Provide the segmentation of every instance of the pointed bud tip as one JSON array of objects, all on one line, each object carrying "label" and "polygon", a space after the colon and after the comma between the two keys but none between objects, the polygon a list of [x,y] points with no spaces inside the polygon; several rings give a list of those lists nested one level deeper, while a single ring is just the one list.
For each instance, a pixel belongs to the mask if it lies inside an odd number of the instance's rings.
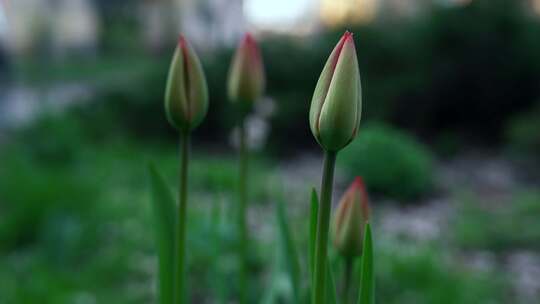
[{"label": "pointed bud tip", "polygon": [[353,182],[353,187],[357,189],[365,189],[365,185],[363,180],[362,177],[358,176],[356,176]]},{"label": "pointed bud tip", "polygon": [[247,42],[253,42],[254,40],[253,35],[249,32],[247,32],[246,34],[245,32],[244,39]]},{"label": "pointed bud tip", "polygon": [[178,45],[182,48],[184,48],[186,44],[186,40],[184,35],[182,34],[180,34],[178,40]]},{"label": "pointed bud tip", "polygon": [[346,43],[352,43],[354,46],[354,40],[353,33],[348,31],[346,31],[343,36],[344,45]]},{"label": "pointed bud tip", "polygon": [[257,43],[255,39],[251,33],[247,32],[248,33],[245,33],[242,43],[245,47],[254,51],[258,51],[258,48]]}]

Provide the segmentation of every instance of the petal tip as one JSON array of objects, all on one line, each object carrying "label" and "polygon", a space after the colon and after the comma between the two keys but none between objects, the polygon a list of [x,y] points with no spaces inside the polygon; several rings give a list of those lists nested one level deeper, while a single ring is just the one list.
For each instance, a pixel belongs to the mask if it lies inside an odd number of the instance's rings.
[{"label": "petal tip", "polygon": [[353,182],[353,186],[358,189],[363,189],[365,188],[364,183],[362,177],[358,176],[356,176]]}]

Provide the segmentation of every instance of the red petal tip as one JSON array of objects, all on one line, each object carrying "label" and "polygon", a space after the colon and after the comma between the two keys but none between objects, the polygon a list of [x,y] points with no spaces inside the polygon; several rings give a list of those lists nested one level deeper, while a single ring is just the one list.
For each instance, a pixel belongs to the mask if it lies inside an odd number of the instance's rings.
[{"label": "red petal tip", "polygon": [[178,44],[181,48],[185,48],[186,46],[186,40],[184,35],[180,34],[178,40]]},{"label": "red petal tip", "polygon": [[251,33],[247,33],[244,35],[243,44],[244,44],[251,47],[257,44],[254,38]]},{"label": "red petal tip", "polygon": [[365,189],[365,186],[362,177],[358,176],[354,179],[353,183],[353,187],[357,189]]}]

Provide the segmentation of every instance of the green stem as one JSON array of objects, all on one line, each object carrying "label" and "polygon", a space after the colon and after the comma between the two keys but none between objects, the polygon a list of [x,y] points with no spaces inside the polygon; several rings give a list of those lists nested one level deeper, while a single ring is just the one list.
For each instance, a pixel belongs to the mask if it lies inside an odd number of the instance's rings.
[{"label": "green stem", "polygon": [[314,286],[312,292],[312,304],[325,304],[326,287],[325,283],[327,270],[327,249],[329,226],[331,206],[333,181],[334,171],[337,152],[325,151],[321,189],[321,196],[318,215],[315,255],[315,271]]},{"label": "green stem", "polygon": [[190,139],[188,132],[183,132],[180,137],[180,173],[179,175],[178,212],[176,220],[175,233],[176,242],[175,243],[175,257],[174,280],[175,284],[174,295],[174,303],[179,304],[183,303],[185,299],[185,272],[186,264],[185,260],[186,224],[187,196],[187,187]]},{"label": "green stem", "polygon": [[248,239],[246,214],[247,198],[248,153],[247,145],[246,141],[247,133],[245,121],[242,121],[240,125],[240,145],[239,174],[239,203],[238,226],[240,246],[239,245],[241,266],[240,275],[240,303],[247,303],[247,280],[248,272],[247,249]]},{"label": "green stem", "polygon": [[353,259],[350,257],[346,257],[345,260],[345,273],[343,291],[343,298],[345,303],[350,303],[350,289],[352,274],[353,263]]}]

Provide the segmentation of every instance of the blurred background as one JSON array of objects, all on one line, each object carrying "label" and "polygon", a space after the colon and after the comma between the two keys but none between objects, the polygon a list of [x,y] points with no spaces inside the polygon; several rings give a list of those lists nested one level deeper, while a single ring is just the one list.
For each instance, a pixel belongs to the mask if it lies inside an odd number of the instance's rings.
[{"label": "blurred background", "polygon": [[540,288],[540,0],[31,0],[0,0],[0,303],[155,303],[156,261],[146,164],[153,160],[172,186],[177,184],[177,136],[164,119],[163,98],[166,76],[179,32],[185,34],[199,53],[209,82],[210,108],[207,119],[194,134],[188,240],[192,303],[234,303],[237,295],[234,212],[236,203],[235,115],[230,110],[226,94],[226,77],[234,47],[246,31],[252,32],[260,43],[267,72],[267,92],[249,119],[252,153],[249,225],[251,238],[252,302],[285,303],[292,296],[279,249],[274,207],[277,201],[284,203],[306,278],[309,200],[310,187],[318,187],[323,155],[309,130],[307,117],[313,89],[329,53],[345,29],[354,31],[363,85],[363,118],[358,138],[339,155],[334,202],[357,174],[365,177],[371,201],[376,249],[377,295],[379,303],[538,303]]}]

